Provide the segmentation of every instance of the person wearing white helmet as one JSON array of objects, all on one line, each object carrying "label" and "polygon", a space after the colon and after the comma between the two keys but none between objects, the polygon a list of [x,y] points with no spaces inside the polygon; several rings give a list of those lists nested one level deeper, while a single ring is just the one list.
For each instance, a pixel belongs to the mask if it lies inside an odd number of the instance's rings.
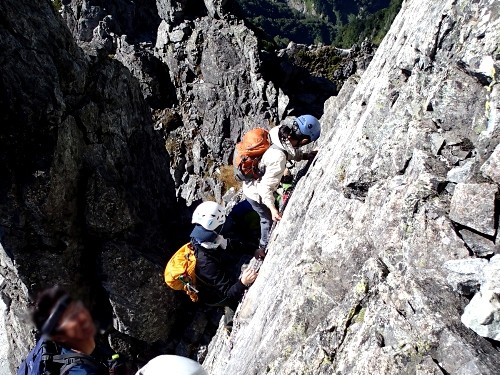
[{"label": "person wearing white helmet", "polygon": [[225,320],[228,331],[232,323],[232,316],[245,291],[255,280],[257,275],[256,271],[249,267],[244,270],[239,278],[233,275],[231,268],[237,267],[237,264],[227,264],[230,258],[227,250],[227,240],[223,235],[223,226],[226,221],[225,209],[215,202],[206,201],[200,204],[193,213],[192,223],[196,224],[190,235],[196,258],[195,274],[197,279],[198,297],[200,302],[215,306],[225,307]]},{"label": "person wearing white helmet", "polygon": [[220,233],[222,229],[222,225],[225,223],[226,219],[225,211],[223,207],[217,203],[212,201],[206,201],[197,206],[192,217],[192,223],[197,224],[194,229],[191,235],[203,248],[216,248],[220,246],[224,249],[227,247],[227,241]]},{"label": "person wearing white helmet", "polygon": [[243,192],[246,198],[253,208],[258,214],[260,218],[260,227],[261,231],[259,243],[259,248],[254,255],[258,258],[264,258],[265,252],[269,238],[269,234],[271,227],[273,221],[279,221],[281,217],[279,212],[275,205],[275,200],[274,195],[285,172],[287,161],[292,160],[301,161],[299,160],[313,159],[317,152],[302,153],[299,148],[309,144],[317,140],[321,133],[321,125],[317,118],[311,115],[303,115],[292,119],[291,123],[281,125],[270,130],[269,134],[272,146],[264,153],[259,163],[259,167],[264,173],[262,177],[258,180],[244,182],[243,187]]},{"label": "person wearing white helmet", "polygon": [[209,375],[198,362],[185,357],[174,355],[160,355],[151,360],[143,367],[137,371],[135,375],[165,375],[169,374],[182,375]]}]

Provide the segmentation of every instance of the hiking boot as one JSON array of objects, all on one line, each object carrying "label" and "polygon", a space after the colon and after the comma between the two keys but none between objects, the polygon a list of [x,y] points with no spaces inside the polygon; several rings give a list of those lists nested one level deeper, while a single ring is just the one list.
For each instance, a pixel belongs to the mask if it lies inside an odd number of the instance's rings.
[{"label": "hiking boot", "polygon": [[232,326],[224,326],[224,332],[225,332],[227,336],[230,336],[232,332]]},{"label": "hiking boot", "polygon": [[233,322],[235,311],[226,305],[224,308],[224,329],[228,335],[230,335],[232,331],[233,326]]}]

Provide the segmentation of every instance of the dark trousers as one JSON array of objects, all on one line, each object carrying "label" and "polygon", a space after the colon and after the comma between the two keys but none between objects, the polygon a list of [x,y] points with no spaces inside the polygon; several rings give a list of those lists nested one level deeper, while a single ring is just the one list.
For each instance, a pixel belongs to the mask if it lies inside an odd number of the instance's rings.
[{"label": "dark trousers", "polygon": [[248,198],[246,198],[252,207],[255,212],[259,215],[260,219],[260,237],[259,246],[262,248],[266,248],[269,240],[270,230],[272,226],[273,221],[272,220],[272,216],[271,212],[268,207],[264,204],[253,200]]}]

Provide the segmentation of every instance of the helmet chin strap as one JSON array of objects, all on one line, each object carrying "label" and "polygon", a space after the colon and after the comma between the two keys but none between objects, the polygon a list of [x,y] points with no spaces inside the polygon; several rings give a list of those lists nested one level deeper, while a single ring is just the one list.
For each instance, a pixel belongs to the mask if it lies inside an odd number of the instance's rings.
[{"label": "helmet chin strap", "polygon": [[49,316],[45,322],[41,330],[42,335],[47,336],[47,337],[51,335],[55,329],[61,317],[69,305],[72,301],[72,299],[69,295],[65,294],[57,301]]},{"label": "helmet chin strap", "polygon": [[290,143],[289,138],[291,138],[295,140],[300,140],[302,137],[299,127],[296,121],[294,121],[292,125],[281,125],[288,130],[283,133],[284,134],[280,134],[280,140],[282,144],[286,143]]},{"label": "helmet chin strap", "polygon": [[298,124],[296,120],[294,120],[293,123],[291,131],[291,135],[294,139],[298,141],[298,145],[301,146],[307,145],[311,142],[311,138],[309,136],[302,134],[302,133]]},{"label": "helmet chin strap", "polygon": [[299,143],[299,146],[304,146],[310,143],[311,143],[310,138],[308,137],[304,137],[304,139],[303,137]]}]

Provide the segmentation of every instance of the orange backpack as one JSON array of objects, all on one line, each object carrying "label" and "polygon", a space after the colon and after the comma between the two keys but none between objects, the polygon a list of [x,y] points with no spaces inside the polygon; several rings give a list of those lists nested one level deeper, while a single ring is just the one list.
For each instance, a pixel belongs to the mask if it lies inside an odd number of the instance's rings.
[{"label": "orange backpack", "polygon": [[249,181],[258,179],[262,176],[262,172],[259,169],[259,163],[261,158],[264,153],[271,145],[268,130],[261,128],[255,128],[244,134],[241,141],[236,144],[233,160],[234,171],[236,179],[240,181]]},{"label": "orange backpack", "polygon": [[164,274],[164,278],[167,285],[174,290],[184,290],[194,303],[198,300],[198,291],[196,288],[196,277],[195,272],[196,260],[193,248],[190,242],[180,248],[171,258],[167,264]]}]

